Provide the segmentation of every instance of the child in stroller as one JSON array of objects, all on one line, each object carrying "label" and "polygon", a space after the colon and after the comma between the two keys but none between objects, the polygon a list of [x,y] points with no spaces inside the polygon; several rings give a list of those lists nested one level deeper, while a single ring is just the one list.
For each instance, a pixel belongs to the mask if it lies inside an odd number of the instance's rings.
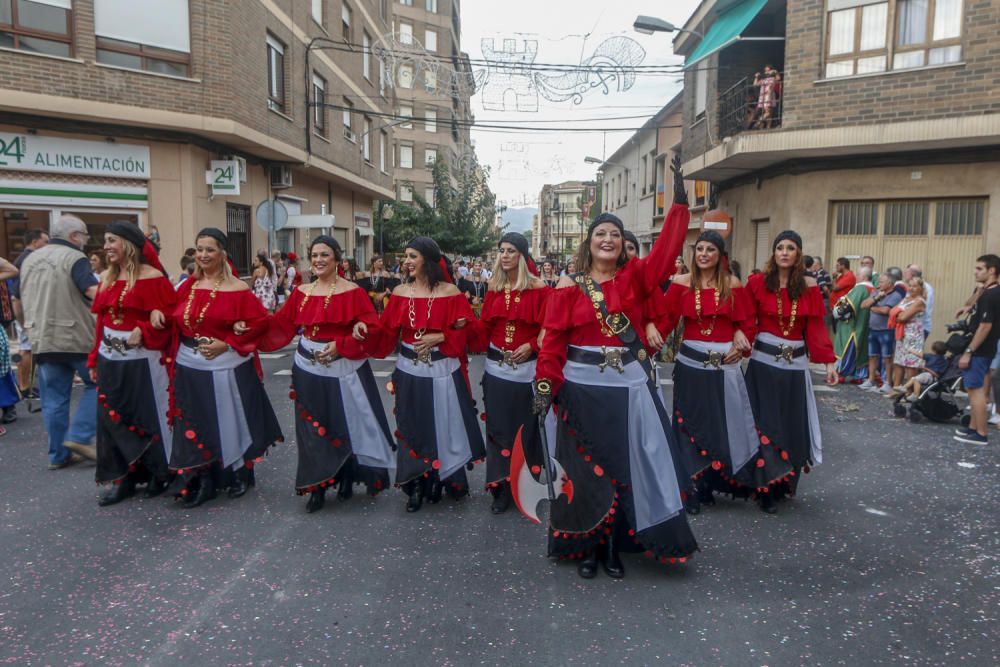
[{"label": "child in stroller", "polygon": [[920,396],[924,387],[928,387],[940,378],[948,369],[951,360],[947,356],[947,344],[943,341],[936,341],[931,345],[932,353],[925,355],[921,352],[915,353],[924,359],[924,364],[919,373],[907,382],[903,387],[903,395],[902,400],[908,402],[915,402]]},{"label": "child in stroller", "polygon": [[[937,340],[932,346],[932,354],[925,356],[925,366],[920,373],[904,386],[905,393],[894,400],[894,414],[899,417],[908,417],[910,421],[916,423],[926,419],[936,422],[947,422],[963,411],[957,401],[956,393],[961,379],[961,372],[958,366],[961,351],[956,353],[950,345]],[[908,410],[905,401],[910,403]]]}]

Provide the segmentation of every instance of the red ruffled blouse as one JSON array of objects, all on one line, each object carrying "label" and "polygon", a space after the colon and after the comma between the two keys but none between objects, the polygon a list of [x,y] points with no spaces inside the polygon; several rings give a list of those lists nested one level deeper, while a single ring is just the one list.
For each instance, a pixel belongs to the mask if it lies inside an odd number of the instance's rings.
[{"label": "red ruffled blouse", "polygon": [[[436,348],[442,355],[461,359],[465,364],[468,333],[467,328],[475,325],[475,317],[466,296],[462,292],[449,296],[433,297],[433,304],[429,303],[431,299],[426,297],[413,298],[413,323],[409,317],[409,306],[408,287],[404,285],[394,291],[380,319],[380,332],[377,356],[385,356],[391,353],[398,339],[413,346],[417,339],[414,334],[423,328],[426,332],[444,333],[445,340]],[[466,321],[466,327],[455,329],[455,325],[461,318]]]},{"label": "red ruffled blouse", "polygon": [[[211,297],[213,289],[192,289],[197,280],[192,279],[184,282],[178,291],[176,304],[171,318],[176,329],[182,337],[206,336],[224,341],[238,353],[244,357],[255,352],[259,339],[267,332],[267,312],[250,289],[235,291],[218,291]],[[234,333],[233,325],[242,320],[250,330],[241,336]],[[190,326],[184,323],[184,314],[191,298],[188,319]]]},{"label": "red ruffled blouse", "polygon": [[[509,306],[504,291],[489,291],[486,296],[478,325],[474,330],[477,339],[469,342],[474,351],[485,351],[490,344],[501,350],[515,350],[527,342],[535,353],[539,351],[538,337],[542,328],[548,300],[554,291],[548,287],[543,287],[510,292]],[[513,340],[510,344],[506,342],[508,322],[513,324]]]},{"label": "red ruffled blouse", "polygon": [[137,280],[131,289],[127,289],[127,280],[121,279],[106,288],[100,283],[91,309],[97,317],[95,343],[88,357],[88,368],[96,367],[99,347],[102,341],[106,327],[121,332],[123,337],[128,337],[137,326],[142,332],[143,346],[149,350],[170,351],[172,334],[169,325],[160,331],[150,325],[150,315],[153,310],[159,310],[169,317],[176,304],[177,294],[172,284],[163,275],[156,277]]},{"label": "red ruffled blouse", "polygon": [[[673,204],[667,214],[662,231],[646,257],[632,259],[622,266],[614,277],[600,284],[609,314],[625,313],[645,346],[646,302],[676,270],[675,261],[686,235],[690,214],[687,205]],[[577,285],[555,289],[548,301],[544,323],[545,332],[536,368],[536,378],[551,380],[554,394],[564,382],[563,370],[566,360],[568,346],[624,346],[617,335],[606,336],[601,330],[592,302]]]},{"label": "red ruffled blouse", "polygon": [[[261,351],[273,351],[287,346],[300,330],[305,338],[319,342],[336,342],[337,355],[350,359],[363,359],[369,356],[366,346],[372,346],[378,333],[378,317],[367,293],[359,287],[332,296],[324,309],[327,293],[308,295],[313,286],[295,289],[280,310],[267,318],[267,332],[261,337],[258,346]],[[359,321],[364,322],[369,328],[368,340],[363,343],[355,340],[352,335],[354,324]]]},{"label": "red ruffled blouse", "polygon": [[[816,363],[833,363],[836,359],[833,348],[824,320],[826,312],[819,286],[808,287],[805,293],[798,301],[795,320],[788,335],[783,334],[778,320],[776,295],[766,289],[764,282],[765,274],[756,274],[748,278],[747,287],[756,316],[758,332],[766,332],[776,336],[790,340],[805,340],[810,360]],[[787,328],[791,317],[792,304],[786,288],[781,288],[782,314],[781,324]]]},{"label": "red ruffled blouse", "polygon": [[[663,298],[653,297],[656,327],[664,337],[676,327],[679,320],[684,317],[684,340],[690,340],[712,342],[731,342],[736,331],[740,330],[752,341],[754,330],[755,311],[746,288],[738,287],[732,289],[732,297],[727,300],[721,300],[717,310],[714,298],[714,289],[701,289],[701,314],[700,321],[696,310],[695,295],[689,286],[682,285],[675,283],[671,284]],[[702,329],[712,329],[710,334],[702,334]]]}]

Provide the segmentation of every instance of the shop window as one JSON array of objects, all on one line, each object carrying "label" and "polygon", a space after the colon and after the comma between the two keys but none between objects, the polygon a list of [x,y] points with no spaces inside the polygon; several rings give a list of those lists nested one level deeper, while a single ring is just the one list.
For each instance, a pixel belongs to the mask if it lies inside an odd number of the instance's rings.
[{"label": "shop window", "polygon": [[95,33],[97,37],[97,62],[121,67],[177,76],[189,76],[191,63],[190,50],[190,37],[189,0],[163,0],[153,3],[139,3],[132,0],[94,0]]},{"label": "shop window", "polygon": [[285,50],[285,45],[269,33],[266,38],[267,48],[268,103],[269,108],[276,111],[284,112],[286,103],[285,68],[284,58]]},{"label": "shop window", "polygon": [[926,202],[890,202],[886,204],[884,230],[884,235],[903,236],[926,235],[928,231],[928,222],[930,205]]},{"label": "shop window", "polygon": [[983,231],[985,204],[984,200],[946,200],[937,202],[936,207],[935,234],[941,236],[972,235],[981,235]]},{"label": "shop window", "polygon": [[861,235],[872,236],[877,234],[878,222],[878,202],[851,202],[838,204],[836,215],[836,234],[841,235]]},{"label": "shop window", "polygon": [[252,256],[251,239],[251,210],[249,206],[227,203],[226,208],[226,220],[227,224],[226,233],[228,237],[227,254],[234,262],[240,275],[249,275],[251,266],[250,261]]},{"label": "shop window", "polygon": [[28,52],[66,57],[73,56],[73,49],[71,23],[71,0],[48,0],[42,3],[30,0],[0,0],[0,47],[12,48]]}]

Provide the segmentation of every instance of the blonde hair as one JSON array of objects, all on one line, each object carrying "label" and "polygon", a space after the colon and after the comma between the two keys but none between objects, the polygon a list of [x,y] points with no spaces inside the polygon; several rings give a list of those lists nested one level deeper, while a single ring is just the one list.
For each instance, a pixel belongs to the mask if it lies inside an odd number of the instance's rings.
[{"label": "blonde hair", "polygon": [[122,260],[118,263],[107,263],[107,269],[103,272],[102,285],[106,290],[117,281],[124,270],[127,282],[127,289],[131,289],[137,281],[141,265],[141,259],[138,249],[130,242],[121,237],[116,237],[122,241]]},{"label": "blonde hair", "polygon": [[922,277],[918,276],[913,276],[907,284],[907,286],[914,281],[916,281],[917,285],[918,295],[922,298],[926,298],[926,289],[924,281]]},{"label": "blonde hair", "polygon": [[499,255],[494,263],[491,277],[488,282],[488,289],[492,291],[502,291],[508,288],[514,291],[522,291],[529,288],[531,281],[531,275],[528,269],[527,263],[524,255],[519,253],[518,262],[518,275],[516,280],[512,285],[510,282],[505,271],[501,268],[501,261]]},{"label": "blonde hair", "polygon": [[[219,250],[222,262],[222,266],[221,270],[225,280],[232,278],[233,274],[228,261],[228,254],[224,247],[213,237],[209,236],[198,237],[201,238],[210,238],[219,246]],[[198,281],[205,277],[204,271],[201,265],[196,262],[195,265],[194,276]]]}]

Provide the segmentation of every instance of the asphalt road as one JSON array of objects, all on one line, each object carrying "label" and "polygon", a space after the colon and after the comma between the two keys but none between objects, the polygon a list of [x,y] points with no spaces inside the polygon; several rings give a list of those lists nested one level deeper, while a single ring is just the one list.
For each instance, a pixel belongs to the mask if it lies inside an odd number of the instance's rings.
[{"label": "asphalt road", "polygon": [[[818,393],[825,440],[825,462],[802,480],[799,498],[783,503],[777,516],[765,516],[751,503],[724,500],[691,520],[702,550],[684,566],[665,567],[629,556],[625,580],[581,580],[572,565],[546,559],[544,530],[515,513],[492,517],[481,470],[473,472],[473,497],[406,514],[400,491],[338,503],[332,496],[323,512],[308,516],[294,490],[294,431],[287,392],[290,357],[265,359],[267,386],[289,439],[257,468],[258,487],[240,500],[222,498],[190,512],[167,499],[133,500],[100,510],[91,465],[48,472],[41,418],[24,411],[0,443],[0,665],[210,665],[234,664],[570,665],[935,665],[1000,663],[1000,501],[997,460],[1000,435],[986,448],[952,442],[950,425],[909,425],[889,416],[888,401],[847,386]],[[473,360],[474,383],[481,375],[482,357]],[[375,372],[387,375],[392,362],[379,361]]]}]

